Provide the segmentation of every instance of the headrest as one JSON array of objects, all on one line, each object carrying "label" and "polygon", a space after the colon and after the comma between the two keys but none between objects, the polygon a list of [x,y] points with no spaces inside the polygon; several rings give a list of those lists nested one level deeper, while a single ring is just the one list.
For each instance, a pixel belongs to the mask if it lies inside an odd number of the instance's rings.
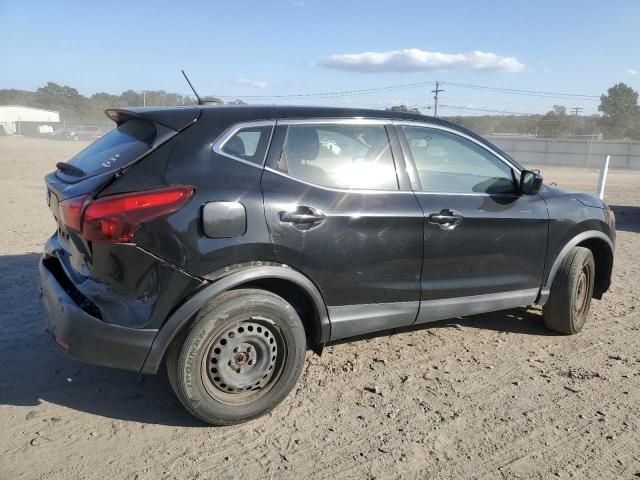
[{"label": "headrest", "polygon": [[286,145],[286,153],[288,162],[292,161],[298,163],[304,160],[308,161],[313,160],[318,156],[319,150],[319,140],[317,131],[315,127],[297,126],[291,126],[288,131]]},{"label": "headrest", "polygon": [[428,147],[427,154],[432,157],[436,157],[441,158],[447,157],[447,152],[442,146],[436,145],[432,145]]},{"label": "headrest", "polygon": [[245,155],[246,149],[245,151],[245,146],[243,140],[237,135],[229,140],[225,145],[225,149],[232,153],[239,155]]}]

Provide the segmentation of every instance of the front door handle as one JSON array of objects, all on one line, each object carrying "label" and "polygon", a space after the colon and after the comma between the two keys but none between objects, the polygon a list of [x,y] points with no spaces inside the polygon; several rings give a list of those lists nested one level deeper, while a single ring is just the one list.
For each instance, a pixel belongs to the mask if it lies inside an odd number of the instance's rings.
[{"label": "front door handle", "polygon": [[452,210],[448,209],[443,209],[438,213],[434,213],[429,215],[428,219],[430,223],[437,224],[441,229],[446,230],[451,230],[457,226],[463,220],[463,216],[456,212]]},{"label": "front door handle", "polygon": [[303,206],[299,206],[293,211],[283,211],[279,212],[279,218],[281,222],[294,224],[298,228],[303,229],[307,229],[317,225],[324,221],[326,217],[323,213],[311,207]]}]

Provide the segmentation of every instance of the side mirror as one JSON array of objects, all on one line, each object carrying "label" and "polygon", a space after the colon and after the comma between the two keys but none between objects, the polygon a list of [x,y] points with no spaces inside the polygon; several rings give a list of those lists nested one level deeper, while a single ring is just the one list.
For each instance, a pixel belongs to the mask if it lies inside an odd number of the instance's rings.
[{"label": "side mirror", "polygon": [[543,182],[543,178],[538,171],[522,170],[520,180],[520,193],[523,195],[533,195],[539,192]]}]

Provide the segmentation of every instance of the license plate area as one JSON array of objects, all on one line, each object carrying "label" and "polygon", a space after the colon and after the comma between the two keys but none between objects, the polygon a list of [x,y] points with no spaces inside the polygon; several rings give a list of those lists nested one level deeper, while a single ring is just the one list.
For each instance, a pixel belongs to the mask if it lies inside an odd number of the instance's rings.
[{"label": "license plate area", "polygon": [[59,201],[56,195],[47,187],[46,200],[47,204],[53,215],[57,223],[59,223]]},{"label": "license plate area", "polygon": [[72,244],[70,236],[70,233],[66,227],[60,222],[58,222],[58,238],[59,242],[66,252],[71,255],[72,253]]}]

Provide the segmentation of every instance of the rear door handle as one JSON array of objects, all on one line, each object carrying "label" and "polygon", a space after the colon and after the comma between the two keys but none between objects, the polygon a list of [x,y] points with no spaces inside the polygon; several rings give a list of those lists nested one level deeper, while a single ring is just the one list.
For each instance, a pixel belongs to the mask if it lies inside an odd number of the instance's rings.
[{"label": "rear door handle", "polygon": [[325,215],[321,212],[311,207],[303,206],[299,206],[293,211],[283,211],[279,212],[279,218],[282,223],[293,223],[297,228],[306,229],[319,224],[325,220]]},{"label": "rear door handle", "polygon": [[448,209],[444,209],[437,213],[433,213],[428,216],[429,223],[436,224],[443,230],[450,230],[456,227],[463,220],[463,216],[456,212],[452,210]]},{"label": "rear door handle", "polygon": [[325,216],[322,214],[310,214],[298,213],[284,212],[280,212],[280,218],[281,222],[292,223],[296,224],[313,223],[321,221],[325,219]]}]

